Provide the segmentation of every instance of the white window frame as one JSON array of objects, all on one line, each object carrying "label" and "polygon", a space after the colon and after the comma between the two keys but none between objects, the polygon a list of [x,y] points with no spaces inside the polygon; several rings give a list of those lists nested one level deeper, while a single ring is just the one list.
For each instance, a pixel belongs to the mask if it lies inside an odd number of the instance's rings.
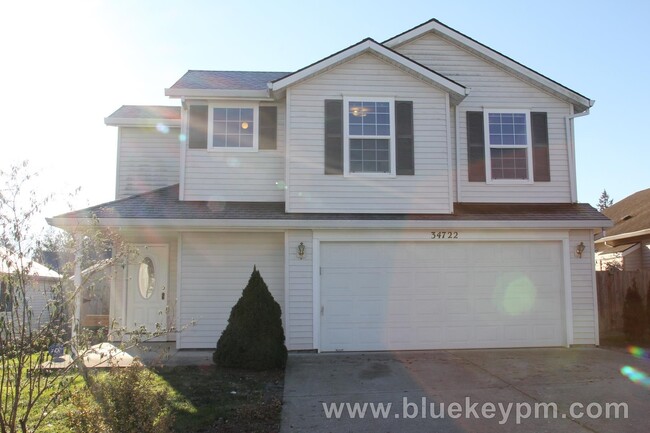
[{"label": "white window frame", "polygon": [[[486,183],[491,184],[533,184],[533,179],[532,142],[530,110],[518,108],[484,108],[483,112],[484,116],[484,131],[485,153],[486,177]],[[502,113],[524,114],[526,117],[526,125],[527,145],[490,145],[489,120],[489,114]],[[491,153],[492,148],[497,149],[526,149],[527,155],[527,179],[492,179],[492,166]]]},{"label": "white window frame", "polygon": [[[257,152],[259,147],[259,104],[243,102],[221,102],[217,103],[212,103],[208,104],[208,127],[207,150],[213,152]],[[214,111],[215,108],[229,108],[233,109],[252,108],[253,112],[254,131],[253,132],[253,147],[213,147]]]},{"label": "white window frame", "polygon": [[[396,154],[395,125],[395,99],[388,97],[354,96],[345,96],[343,99],[343,116],[344,140],[343,144],[344,162],[344,177],[379,177],[383,178],[390,177],[396,177]],[[349,101],[372,102],[388,102],[390,113],[390,134],[386,136],[384,135],[371,136],[361,135],[350,135],[349,130]],[[350,139],[388,139],[390,152],[390,173],[370,173],[350,172]]]}]

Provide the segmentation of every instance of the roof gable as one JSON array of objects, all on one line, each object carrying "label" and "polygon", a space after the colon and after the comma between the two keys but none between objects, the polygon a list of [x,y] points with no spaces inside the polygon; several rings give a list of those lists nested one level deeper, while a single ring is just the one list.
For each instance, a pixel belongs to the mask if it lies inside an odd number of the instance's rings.
[{"label": "roof gable", "polygon": [[596,102],[583,95],[553,80],[501,53],[440,22],[440,21],[433,19],[397,35],[383,42],[386,47],[393,48],[403,45],[427,33],[431,32],[445,39],[462,46],[475,55],[506,70],[524,81],[540,86],[550,93],[559,98],[571,103],[574,107],[575,112],[579,113],[587,110]]},{"label": "roof gable", "polygon": [[363,54],[372,53],[384,60],[449,93],[455,102],[460,102],[468,93],[468,89],[456,82],[408,58],[397,52],[378,43],[371,38],[367,38],[357,43],[286,76],[275,80],[269,83],[269,88],[274,92],[283,92],[287,88],[341,64]]}]

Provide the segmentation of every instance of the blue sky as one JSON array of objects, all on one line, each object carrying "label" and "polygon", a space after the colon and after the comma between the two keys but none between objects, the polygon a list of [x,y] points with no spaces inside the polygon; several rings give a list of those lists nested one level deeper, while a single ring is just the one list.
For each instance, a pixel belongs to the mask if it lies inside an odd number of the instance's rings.
[{"label": "blue sky", "polygon": [[434,18],[597,101],[590,115],[576,120],[578,200],[595,204],[604,187],[616,201],[650,185],[650,134],[641,132],[646,122],[644,105],[650,98],[650,58],[648,54],[650,2],[642,1],[495,1],[330,1],[326,2],[249,0],[244,2],[140,0],[84,1],[62,1],[52,2],[4,2],[0,7],[3,62],[0,73],[5,103],[0,106],[2,132],[0,168],[28,158],[33,168],[39,170],[42,192],[56,192],[59,198],[48,209],[51,214],[68,210],[64,195],[81,185],[81,192],[72,205],[76,207],[108,201],[114,198],[116,128],[104,126],[103,119],[123,104],[178,104],[164,96],[164,88],[170,86],[188,69],[266,70],[289,71],[298,69],[369,36],[380,41]]}]

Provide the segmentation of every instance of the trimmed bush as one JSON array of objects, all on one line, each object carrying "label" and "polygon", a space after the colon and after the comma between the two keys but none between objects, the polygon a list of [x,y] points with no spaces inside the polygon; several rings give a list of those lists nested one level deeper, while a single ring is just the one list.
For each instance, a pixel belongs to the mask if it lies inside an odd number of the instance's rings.
[{"label": "trimmed bush", "polygon": [[241,297],[232,309],[227,326],[220,338],[213,356],[213,360],[218,366],[254,370],[268,370],[278,368],[284,368],[287,358],[287,352],[284,333],[282,325],[280,305],[274,300],[258,270],[255,266],[247,285],[244,289]]},{"label": "trimmed bush", "polygon": [[624,333],[628,340],[633,341],[639,341],[644,335],[647,321],[641,297],[636,286],[636,280],[633,280],[632,286],[627,289],[623,310]]}]

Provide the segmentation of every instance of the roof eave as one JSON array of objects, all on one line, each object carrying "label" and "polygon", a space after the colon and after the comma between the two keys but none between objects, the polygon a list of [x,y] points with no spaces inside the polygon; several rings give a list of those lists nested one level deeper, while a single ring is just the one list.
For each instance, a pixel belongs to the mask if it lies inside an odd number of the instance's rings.
[{"label": "roof eave", "polygon": [[650,235],[650,227],[649,229],[645,229],[637,231],[624,233],[616,235],[606,236],[599,239],[594,242],[598,243],[602,243],[619,240],[624,239],[628,239]]},{"label": "roof eave", "polygon": [[215,89],[197,89],[175,88],[167,88],[164,95],[174,98],[216,99],[243,99],[264,100],[268,100],[272,99],[267,89],[257,90],[237,90]]},{"label": "roof eave", "polygon": [[576,113],[584,112],[594,105],[595,101],[568,88],[529,68],[475,40],[436,20],[432,20],[387,40],[381,43],[390,48],[395,48],[428,32],[433,32],[443,37],[460,43],[479,56],[500,64],[524,80],[532,80],[545,88],[555,95],[572,103]]},{"label": "roof eave", "polygon": [[106,126],[132,126],[136,127],[141,126],[156,126],[162,124],[171,127],[181,127],[181,119],[148,118],[119,118],[107,117],[103,119]]},{"label": "roof eave", "polygon": [[236,228],[256,228],[283,229],[306,228],[353,229],[393,229],[400,228],[429,229],[434,225],[438,228],[475,229],[582,229],[600,228],[607,223],[600,220],[456,220],[452,219],[444,220],[335,220],[325,219],[321,220],[267,219],[188,219],[138,218],[59,218],[55,217],[47,219],[48,224],[63,229],[68,229],[84,225],[100,224],[109,227],[131,228],[184,229],[202,230]]}]

